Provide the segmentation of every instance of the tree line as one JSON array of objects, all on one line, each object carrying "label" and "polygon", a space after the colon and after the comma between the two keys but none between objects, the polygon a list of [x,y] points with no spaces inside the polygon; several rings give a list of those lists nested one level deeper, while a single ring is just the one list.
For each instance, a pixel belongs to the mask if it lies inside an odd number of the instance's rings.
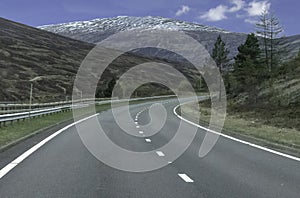
[{"label": "tree line", "polygon": [[[280,60],[280,55],[283,55],[284,51],[280,42],[279,37],[283,31],[283,29],[274,13],[265,11],[259,16],[259,21],[256,25],[256,32],[248,34],[245,42],[238,47],[238,53],[234,58],[234,63],[229,63],[227,56],[229,53],[225,43],[219,35],[214,45],[212,56],[224,79],[224,81],[228,94],[233,97],[240,95],[242,93],[247,97],[246,102],[256,105],[260,87],[264,84],[269,84],[270,87],[274,81],[275,77],[281,73],[284,73],[285,67],[279,67],[284,64]],[[223,68],[228,68],[229,64],[233,64],[233,70],[226,70]]]}]

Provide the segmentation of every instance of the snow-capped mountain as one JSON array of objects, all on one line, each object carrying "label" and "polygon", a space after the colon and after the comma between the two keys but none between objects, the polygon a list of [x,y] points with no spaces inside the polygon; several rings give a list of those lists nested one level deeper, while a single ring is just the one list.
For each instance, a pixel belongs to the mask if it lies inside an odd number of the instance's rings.
[{"label": "snow-capped mountain", "polygon": [[216,32],[227,33],[228,31],[213,27],[202,25],[195,23],[191,23],[183,21],[172,19],[160,17],[150,17],[152,16],[144,17],[137,17],[121,16],[112,18],[108,18],[96,19],[88,21],[82,21],[66,23],[52,25],[48,25],[37,27],[42,29],[56,33],[70,33],[72,34],[76,32],[85,32],[91,33],[101,31],[119,31],[130,30],[139,28],[144,29],[154,29],[175,30],[180,31],[178,30],[187,31],[207,31]]},{"label": "snow-capped mountain", "polygon": [[[212,47],[215,40],[219,34],[224,35],[224,39],[234,40],[236,42],[230,42],[228,46],[232,49],[232,57],[236,52],[237,45],[245,40],[245,35],[237,34],[238,36],[234,33],[218,28],[178,20],[160,17],[140,17],[118,16],[119,17],[110,18],[96,19],[88,21],[82,21],[58,24],[40,26],[38,28],[55,33],[68,37],[79,40],[92,43],[96,43],[101,41],[111,35],[117,32],[128,30],[138,29],[143,30],[154,30],[152,29],[169,30],[184,31],[193,37],[206,46],[209,51],[210,51]],[[231,47],[230,45],[234,45]]]},{"label": "snow-capped mountain", "polygon": [[[95,19],[88,21],[82,21],[58,24],[39,26],[38,28],[55,33],[78,40],[79,40],[91,43],[96,43],[101,41],[111,35],[118,32],[122,31],[135,29],[146,30],[160,29],[163,30],[171,30],[182,31],[189,35],[205,46],[208,51],[211,52],[214,44],[219,34],[221,36],[230,52],[229,57],[231,60],[237,53],[237,49],[245,40],[247,35],[244,33],[238,33],[232,32],[218,28],[199,24],[182,21],[174,19],[159,17],[151,17],[153,16],[143,17],[117,16],[119,17],[109,18]],[[294,37],[288,37],[283,39],[292,45],[288,46],[291,50],[290,57],[294,56],[298,51],[299,47],[299,36]]]}]

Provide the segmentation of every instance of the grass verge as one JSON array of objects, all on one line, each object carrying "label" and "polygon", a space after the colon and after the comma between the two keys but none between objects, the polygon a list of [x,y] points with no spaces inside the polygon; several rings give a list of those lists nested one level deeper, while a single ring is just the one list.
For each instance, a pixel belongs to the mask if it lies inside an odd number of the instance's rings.
[{"label": "grass verge", "polygon": [[[253,112],[245,113],[247,112],[240,112],[234,111],[228,108],[225,122],[223,128],[223,133],[245,140],[253,143],[296,156],[300,156],[300,131],[295,128],[281,127],[276,126],[276,123],[272,124],[265,124],[268,123],[273,123],[271,122],[266,122],[266,120],[262,120],[262,118],[253,116]],[[211,116],[211,111],[210,107],[206,104],[200,103],[200,118],[199,123],[207,127]],[[198,112],[193,108],[193,104],[186,104],[184,108],[182,108],[182,116],[197,122],[196,120],[193,120]]]},{"label": "grass verge", "polygon": [[[64,122],[73,119],[73,115],[71,110],[66,112],[61,112],[41,117],[31,118],[33,119],[27,119],[23,121],[14,122],[13,124],[7,124],[6,126],[2,126],[0,129],[0,148],[4,147],[4,146],[9,144],[12,142],[27,136],[41,130]],[[110,108],[110,104],[104,104],[102,105],[96,106],[96,111],[99,112],[106,110]]]}]

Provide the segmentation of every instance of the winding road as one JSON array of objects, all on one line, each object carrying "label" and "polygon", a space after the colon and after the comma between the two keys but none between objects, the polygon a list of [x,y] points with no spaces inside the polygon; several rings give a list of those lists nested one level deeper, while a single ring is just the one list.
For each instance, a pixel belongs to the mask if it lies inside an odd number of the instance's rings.
[{"label": "winding road", "polygon": [[[197,198],[206,197],[239,197],[262,197],[295,198],[300,196],[300,162],[240,143],[221,136],[211,152],[203,158],[198,157],[199,149],[206,132],[199,128],[192,143],[184,153],[174,161],[170,161],[168,154],[159,148],[171,140],[174,136],[181,120],[173,113],[174,107],[178,105],[177,99],[158,100],[165,108],[168,115],[166,123],[158,133],[150,137],[143,137],[144,131],[137,130],[140,136],[132,136],[122,131],[115,121],[111,110],[101,112],[97,117],[100,121],[108,137],[116,144],[128,150],[143,152],[154,150],[153,157],[168,162],[167,166],[154,171],[134,173],[118,170],[108,166],[95,158],[83,144],[74,126],[69,127],[30,155],[0,179],[0,197],[87,197],[99,197],[104,198],[109,197],[118,198],[126,197],[130,198],[153,197],[172,198],[193,197]],[[137,120],[132,130],[149,123],[150,119],[148,109],[153,102],[145,102],[143,103],[130,105],[131,117]],[[84,126],[90,124],[88,119],[77,124]],[[113,153],[106,154],[114,157]]]}]

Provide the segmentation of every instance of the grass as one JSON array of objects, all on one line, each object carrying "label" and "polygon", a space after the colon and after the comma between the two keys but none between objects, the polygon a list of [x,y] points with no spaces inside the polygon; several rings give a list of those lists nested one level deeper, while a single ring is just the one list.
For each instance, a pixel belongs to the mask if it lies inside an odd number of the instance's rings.
[{"label": "grass", "polygon": [[[31,134],[35,132],[57,124],[60,123],[73,119],[73,116],[72,111],[66,111],[68,112],[63,112],[57,113],[42,117],[38,117],[30,119],[28,119],[24,121],[15,122],[12,124],[7,124],[7,126],[2,126],[0,129],[0,148],[14,141]],[[99,112],[106,110],[110,108],[110,104],[102,104],[104,105],[100,105],[96,106],[96,111]]]},{"label": "grass", "polygon": [[[229,107],[223,129],[223,133],[243,139],[247,141],[278,150],[295,155],[300,156],[300,131],[295,128],[287,127],[278,127],[275,121],[281,118],[274,117],[274,122],[264,120],[262,115],[258,116],[252,112],[244,112],[232,111]],[[200,103],[200,118],[199,122],[203,125],[208,125],[210,119],[211,111],[209,106]],[[191,119],[196,116],[197,113],[192,106],[187,104],[182,110],[182,115],[187,117]]]}]

